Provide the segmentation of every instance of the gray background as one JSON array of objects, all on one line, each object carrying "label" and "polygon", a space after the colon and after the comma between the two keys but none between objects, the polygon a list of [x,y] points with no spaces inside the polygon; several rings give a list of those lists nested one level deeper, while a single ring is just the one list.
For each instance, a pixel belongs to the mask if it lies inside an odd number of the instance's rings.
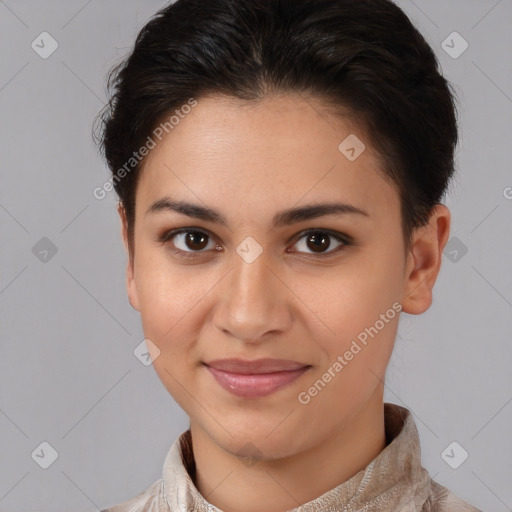
[{"label": "gray background", "polygon": [[[105,77],[109,68],[127,53],[143,23],[165,3],[160,1],[82,0],[64,1],[0,0],[0,171],[0,511],[90,511],[132,498],[160,477],[164,457],[176,436],[188,427],[188,420],[158,380],[152,366],[144,366],[132,353],[143,339],[139,316],[127,302],[124,279],[125,258],[113,193],[103,200],[94,199],[92,191],[110,176],[91,139],[91,124],[105,101]],[[452,237],[435,291],[434,305],[422,316],[402,315],[397,346],[388,371],[386,399],[412,409],[422,441],[423,462],[434,478],[460,496],[487,511],[512,510],[512,384],[511,380],[512,284],[511,262],[512,179],[511,168],[512,116],[512,0],[402,0],[398,2],[435,49],[446,77],[455,84],[460,100],[461,142],[456,156],[459,173],[445,202],[453,212]],[[440,455],[455,440],[470,454],[467,461],[453,470]],[[51,56],[43,60],[30,45],[45,30],[60,46]],[[30,454],[45,440],[58,452],[58,459],[46,470]],[[441,44],[455,30],[470,44],[458,59],[448,55]],[[454,51],[461,50],[460,40],[448,41]]]}]

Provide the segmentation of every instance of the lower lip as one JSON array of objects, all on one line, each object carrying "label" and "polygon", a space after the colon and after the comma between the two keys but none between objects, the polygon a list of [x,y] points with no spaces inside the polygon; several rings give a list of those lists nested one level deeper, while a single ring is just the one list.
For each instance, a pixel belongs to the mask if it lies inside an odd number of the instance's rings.
[{"label": "lower lip", "polygon": [[240,374],[223,371],[206,365],[207,368],[221,386],[228,391],[238,396],[246,398],[254,398],[266,396],[286,386],[294,381],[307,371],[309,367],[305,367],[294,370],[263,374]]}]

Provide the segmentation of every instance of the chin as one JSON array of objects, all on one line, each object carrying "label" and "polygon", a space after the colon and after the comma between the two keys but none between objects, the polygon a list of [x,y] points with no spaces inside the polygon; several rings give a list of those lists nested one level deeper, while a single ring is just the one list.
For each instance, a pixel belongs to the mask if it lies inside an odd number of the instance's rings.
[{"label": "chin", "polygon": [[234,455],[250,457],[263,460],[273,460],[291,456],[307,448],[309,441],[313,446],[314,442],[303,435],[309,432],[302,429],[300,425],[287,419],[283,423],[283,418],[276,420],[275,415],[271,418],[261,418],[262,413],[260,412],[257,420],[253,418],[238,418],[231,421],[223,421],[221,427],[217,424],[209,424],[206,429],[209,436],[213,438],[216,443],[226,451]]}]

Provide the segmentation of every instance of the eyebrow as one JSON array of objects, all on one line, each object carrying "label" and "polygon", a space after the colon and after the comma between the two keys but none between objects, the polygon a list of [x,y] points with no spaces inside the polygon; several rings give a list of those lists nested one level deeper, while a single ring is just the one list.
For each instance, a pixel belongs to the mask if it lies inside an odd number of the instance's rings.
[{"label": "eyebrow", "polygon": [[[366,211],[349,204],[336,202],[327,202],[323,203],[316,203],[309,205],[283,210],[274,215],[272,222],[273,228],[291,225],[295,223],[328,215],[347,214],[356,214],[371,217]],[[165,197],[153,203],[146,211],[146,215],[164,211],[172,211],[193,218],[218,224],[227,227],[227,222],[220,212],[212,208],[191,203],[184,201],[175,201],[168,197]]]}]

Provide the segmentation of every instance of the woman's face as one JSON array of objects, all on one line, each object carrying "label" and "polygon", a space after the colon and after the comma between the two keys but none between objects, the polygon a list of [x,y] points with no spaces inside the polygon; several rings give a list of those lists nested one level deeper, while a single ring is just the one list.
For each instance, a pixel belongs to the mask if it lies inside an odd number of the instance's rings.
[{"label": "woman's face", "polygon": [[[151,341],[155,369],[166,388],[190,417],[191,425],[204,431],[218,444],[234,454],[250,441],[264,459],[282,457],[313,447],[339,430],[382,393],[382,383],[397,331],[400,305],[407,294],[408,259],[404,254],[399,198],[395,188],[378,173],[379,161],[362,132],[347,121],[327,115],[319,101],[291,94],[269,97],[253,105],[224,97],[204,97],[149,154],[137,188],[133,267],[128,266],[128,290],[131,303],[141,314],[145,337]],[[269,375],[232,376],[244,370],[228,366],[216,372],[206,365],[212,361],[232,358],[250,361],[266,358],[293,361],[300,370]],[[171,202],[187,203],[188,215],[173,210]],[[351,206],[327,210],[311,207],[337,203]],[[278,366],[245,370],[251,373],[284,369]]]}]

